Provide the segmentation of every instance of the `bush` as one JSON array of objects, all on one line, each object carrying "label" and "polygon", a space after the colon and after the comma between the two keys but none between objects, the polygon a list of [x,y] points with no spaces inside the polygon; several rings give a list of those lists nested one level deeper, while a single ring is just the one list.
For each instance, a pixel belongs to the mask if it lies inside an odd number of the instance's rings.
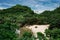
[{"label": "bush", "polygon": [[20,29],[21,31],[20,35],[20,39],[18,40],[33,40],[34,38],[33,34],[30,29],[28,29],[24,27]]},{"label": "bush", "polygon": [[44,36],[45,35],[39,32],[37,34],[39,40],[46,40],[48,39]]},{"label": "bush", "polygon": [[45,32],[47,37],[50,39],[48,40],[60,40],[60,29],[54,28],[56,29],[51,30],[47,29],[49,30],[45,30],[47,31]]},{"label": "bush", "polygon": [[4,24],[0,24],[0,40],[17,40],[17,35],[15,34],[15,30],[17,26],[10,24],[12,23],[6,22]]}]

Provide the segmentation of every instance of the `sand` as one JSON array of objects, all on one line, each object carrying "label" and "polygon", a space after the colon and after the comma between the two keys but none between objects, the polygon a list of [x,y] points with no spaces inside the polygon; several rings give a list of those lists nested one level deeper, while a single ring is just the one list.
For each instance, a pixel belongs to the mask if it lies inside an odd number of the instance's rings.
[{"label": "sand", "polygon": [[44,33],[45,31],[45,30],[49,28],[49,25],[33,25],[29,26],[26,26],[26,28],[30,29],[33,33],[36,38],[37,36],[37,32],[40,32],[44,34],[46,33]]}]

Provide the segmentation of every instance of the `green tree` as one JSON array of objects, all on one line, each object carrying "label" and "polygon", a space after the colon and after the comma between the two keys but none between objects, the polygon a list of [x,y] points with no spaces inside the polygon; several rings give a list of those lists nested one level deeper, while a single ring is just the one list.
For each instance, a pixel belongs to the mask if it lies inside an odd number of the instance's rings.
[{"label": "green tree", "polygon": [[29,32],[25,31],[22,36],[21,38],[20,36],[20,40],[35,40],[34,37],[31,32]]},{"label": "green tree", "polygon": [[49,40],[60,40],[60,29],[54,28],[56,29],[50,30],[46,30],[46,33],[45,31],[47,38],[48,36]]},{"label": "green tree", "polygon": [[17,40],[17,34],[15,32],[17,26],[15,25],[10,24],[12,23],[6,22],[4,24],[0,24],[0,40]]},{"label": "green tree", "polygon": [[45,35],[39,32],[37,34],[38,39],[41,40],[46,40],[48,39],[44,36]]}]

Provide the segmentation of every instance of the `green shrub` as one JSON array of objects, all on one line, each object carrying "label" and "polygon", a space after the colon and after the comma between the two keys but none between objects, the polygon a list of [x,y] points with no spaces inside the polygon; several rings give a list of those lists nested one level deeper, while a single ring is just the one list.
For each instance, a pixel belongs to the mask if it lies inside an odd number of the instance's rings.
[{"label": "green shrub", "polygon": [[10,24],[12,23],[6,22],[4,24],[0,24],[0,40],[17,40],[17,36],[15,32],[17,26],[15,25]]},{"label": "green shrub", "polygon": [[54,28],[56,29],[50,30],[49,29],[45,31],[46,35],[49,39],[50,40],[60,40],[60,29]]},{"label": "green shrub", "polygon": [[37,34],[38,39],[41,40],[46,40],[48,39],[44,36],[45,35],[39,32]]}]

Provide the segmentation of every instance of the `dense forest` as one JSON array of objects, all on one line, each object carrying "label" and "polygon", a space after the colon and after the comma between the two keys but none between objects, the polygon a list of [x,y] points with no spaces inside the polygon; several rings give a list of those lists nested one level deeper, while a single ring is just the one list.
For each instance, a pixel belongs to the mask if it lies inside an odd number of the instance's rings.
[{"label": "dense forest", "polygon": [[46,25],[44,24],[50,24],[49,30],[48,28],[45,32],[46,33],[46,37],[45,36],[41,33],[37,33],[39,39],[42,40],[42,39],[45,40],[49,40],[46,38],[47,36],[49,39],[50,40],[60,40],[60,7],[59,7],[52,11],[44,11],[44,12],[40,14],[34,13],[34,12],[30,7],[19,5],[17,3],[17,5],[10,8],[5,9],[1,10],[0,11],[0,40],[31,40],[35,39],[33,40],[37,39],[33,37],[35,36],[32,36],[32,33],[28,32],[24,32],[23,36],[22,37],[18,39],[18,35],[15,33],[16,29],[18,29],[25,26],[26,25],[33,25],[35,24],[40,25],[44,25],[42,24]]}]

